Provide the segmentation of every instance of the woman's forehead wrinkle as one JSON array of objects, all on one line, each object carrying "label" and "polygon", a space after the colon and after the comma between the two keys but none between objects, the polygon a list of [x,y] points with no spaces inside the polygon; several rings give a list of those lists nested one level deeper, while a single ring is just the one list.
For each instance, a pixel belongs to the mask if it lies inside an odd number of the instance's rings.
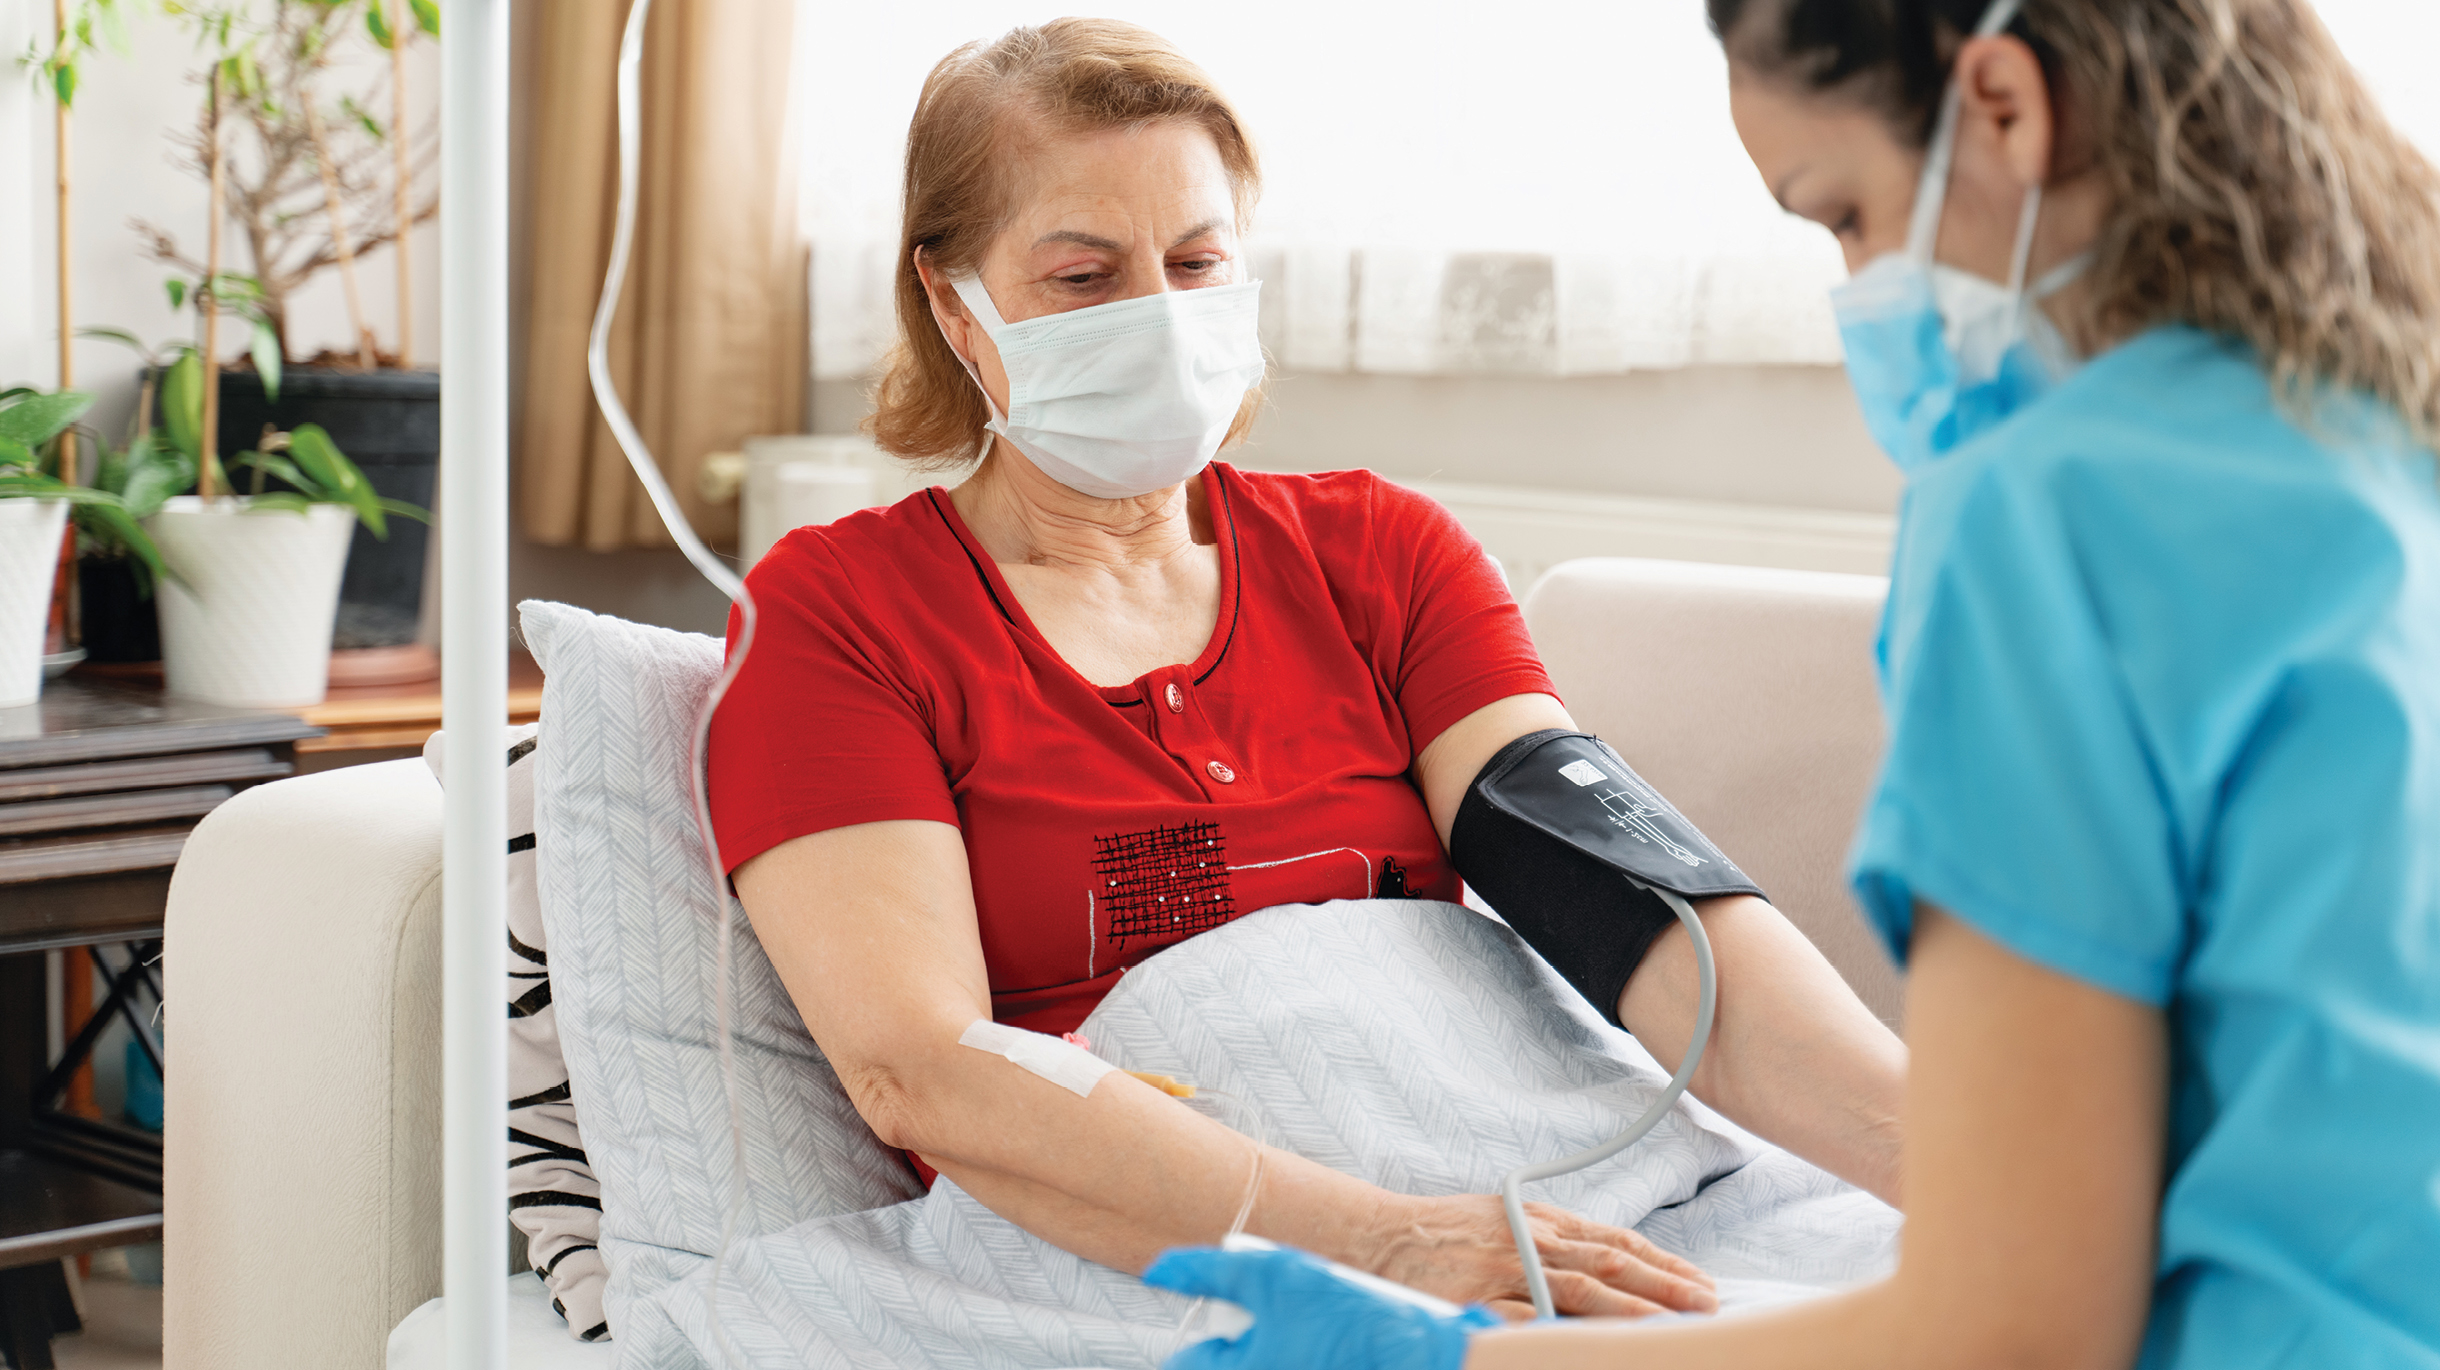
[{"label": "woman's forehead wrinkle", "polygon": [[[1033,246],[1038,247],[1056,244],[1070,244],[1105,251],[1125,251],[1125,245],[1115,240],[1073,229],[1061,229],[1046,233],[1035,240]],[[1230,226],[1225,219],[1211,218],[1193,226],[1177,236],[1170,245],[1173,249]]]},{"label": "woman's forehead wrinkle", "polygon": [[1115,240],[1075,230],[1062,229],[1046,233],[1035,240],[1034,247],[1065,243],[1106,251],[1124,251],[1124,245]]}]

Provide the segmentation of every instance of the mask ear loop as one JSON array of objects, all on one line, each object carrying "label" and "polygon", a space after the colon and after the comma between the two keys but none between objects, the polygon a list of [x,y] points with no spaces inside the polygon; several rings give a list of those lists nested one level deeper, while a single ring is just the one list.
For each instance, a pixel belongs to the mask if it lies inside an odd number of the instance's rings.
[{"label": "mask ear loop", "polygon": [[[1909,256],[1925,264],[1932,262],[1951,174],[1962,107],[1962,92],[1953,73],[1947,84],[1910,219],[1907,250]],[[1995,37],[2013,22],[2022,7],[2022,0],[1994,0],[1974,30],[1974,38]]]},{"label": "mask ear loop", "polygon": [[2037,184],[2027,190],[2021,211],[2009,276],[2010,308],[2006,333],[2012,337],[2021,323],[2027,306],[2026,279],[2043,197],[2043,187]]},{"label": "mask ear loop", "polygon": [[1961,92],[1952,80],[1944,94],[1909,223],[1907,253],[1910,258],[1927,265],[1933,261],[1953,162],[1962,101]]},{"label": "mask ear loop", "polygon": [[[984,399],[990,419],[985,426],[985,436],[975,458],[978,462],[988,452],[992,438],[1001,434],[1006,418],[982,381],[975,363],[951,340],[937,305],[931,305],[936,327],[946,345],[973,382]],[[975,276],[951,281],[952,289],[987,335],[1006,327],[987,291]],[[914,249],[919,268],[924,248],[919,246]],[[927,303],[931,304],[927,284]]]}]

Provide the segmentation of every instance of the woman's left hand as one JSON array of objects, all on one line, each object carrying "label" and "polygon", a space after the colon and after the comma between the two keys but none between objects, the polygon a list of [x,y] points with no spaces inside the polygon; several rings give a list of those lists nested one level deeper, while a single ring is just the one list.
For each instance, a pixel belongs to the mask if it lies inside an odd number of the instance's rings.
[{"label": "woman's left hand", "polygon": [[[1480,1304],[1513,1321],[1534,1316],[1527,1281],[1502,1202],[1495,1194],[1433,1197],[1399,1196],[1385,1205],[1386,1227],[1368,1259],[1348,1262],[1395,1282],[1459,1304]],[[1527,1202],[1525,1209],[1557,1313],[1570,1316],[1633,1318],[1664,1312],[1716,1313],[1718,1302],[1712,1278],[1692,1263],[1667,1252],[1633,1230],[1595,1222],[1552,1205]]]},{"label": "woman's left hand", "polygon": [[1185,1294],[1223,1299],[1244,1307],[1256,1319],[1251,1329],[1232,1339],[1210,1339],[1185,1348],[1169,1358],[1165,1370],[1235,1370],[1236,1366],[1272,1370],[1460,1370],[1474,1332],[1501,1324],[1499,1317],[1478,1306],[1448,1314],[1376,1294],[1334,1273],[1319,1260],[1294,1249],[1226,1251],[1215,1248],[1187,1248],[1165,1252],[1142,1276],[1147,1284]]}]

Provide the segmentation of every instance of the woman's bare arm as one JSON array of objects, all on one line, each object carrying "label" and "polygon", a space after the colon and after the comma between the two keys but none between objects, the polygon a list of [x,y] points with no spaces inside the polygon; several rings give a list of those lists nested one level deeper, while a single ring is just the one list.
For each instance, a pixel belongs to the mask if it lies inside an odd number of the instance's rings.
[{"label": "woman's bare arm", "polygon": [[[1906,1048],[1869,1012],[1811,943],[1769,904],[1746,895],[1692,901],[1714,948],[1720,988],[1712,1038],[1689,1088],[1736,1123],[1896,1205],[1900,1189],[1900,1110],[1905,1088]],[[1503,699],[1464,718],[1423,749],[1414,771],[1445,847],[1460,803],[1476,775],[1504,745],[1535,731],[1577,727],[1557,699],[1534,693]],[[1673,926],[1657,939],[1630,979],[1617,1006],[1620,1019],[1664,1067],[1675,1070],[1691,1039],[1698,995],[1692,942],[1682,927]]]},{"label": "woman's bare arm", "polygon": [[2160,1012],[2035,965],[1935,909],[1920,906],[1908,1000],[1913,1076],[1907,1099],[1910,1211],[1899,1271],[1882,1284],[1793,1309],[1719,1322],[1640,1327],[1592,1322],[1485,1334],[1473,1346],[1468,1370],[1600,1367],[1905,1370],[2006,1366],[2021,1370],[2125,1370],[2136,1358],[2149,1309],[2159,1204],[2167,1086],[2166,1029]]},{"label": "woman's bare arm", "polygon": [[[958,1044],[964,1029],[992,1011],[964,848],[956,829],[937,822],[893,820],[794,838],[740,866],[735,882],[760,940],[861,1115],[886,1144],[915,1152],[1004,1216],[1065,1249],[1120,1270],[1139,1271],[1166,1247],[1214,1241],[1227,1230],[1243,1199],[1255,1144],[1123,1073],[1108,1074],[1083,1098],[994,1054]],[[1496,1200],[1483,1196],[1425,1199],[1396,1195],[1283,1152],[1269,1151],[1249,1230],[1463,1300],[1499,1300],[1523,1289]],[[1710,1307],[1707,1280],[1635,1235],[1546,1211],[1544,1253],[1558,1271],[1553,1288],[1580,1311],[1633,1315],[1657,1307]]]}]

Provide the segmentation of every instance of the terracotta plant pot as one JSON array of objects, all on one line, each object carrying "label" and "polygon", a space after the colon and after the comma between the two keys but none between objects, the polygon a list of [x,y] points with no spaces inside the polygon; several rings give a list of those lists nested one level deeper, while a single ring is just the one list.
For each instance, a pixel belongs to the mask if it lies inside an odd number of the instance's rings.
[{"label": "terracotta plant pot", "polygon": [[174,694],[222,704],[251,707],[296,707],[320,703],[326,695],[332,630],[355,515],[341,505],[315,505],[304,515],[282,510],[250,511],[246,498],[224,498],[208,503],[188,495],[172,499],[145,523],[168,565],[186,584],[165,580],[157,588],[166,687]]},{"label": "terracotta plant pot", "polygon": [[59,552],[68,503],[56,499],[0,498],[0,709],[37,703],[44,679],[43,658]]}]

